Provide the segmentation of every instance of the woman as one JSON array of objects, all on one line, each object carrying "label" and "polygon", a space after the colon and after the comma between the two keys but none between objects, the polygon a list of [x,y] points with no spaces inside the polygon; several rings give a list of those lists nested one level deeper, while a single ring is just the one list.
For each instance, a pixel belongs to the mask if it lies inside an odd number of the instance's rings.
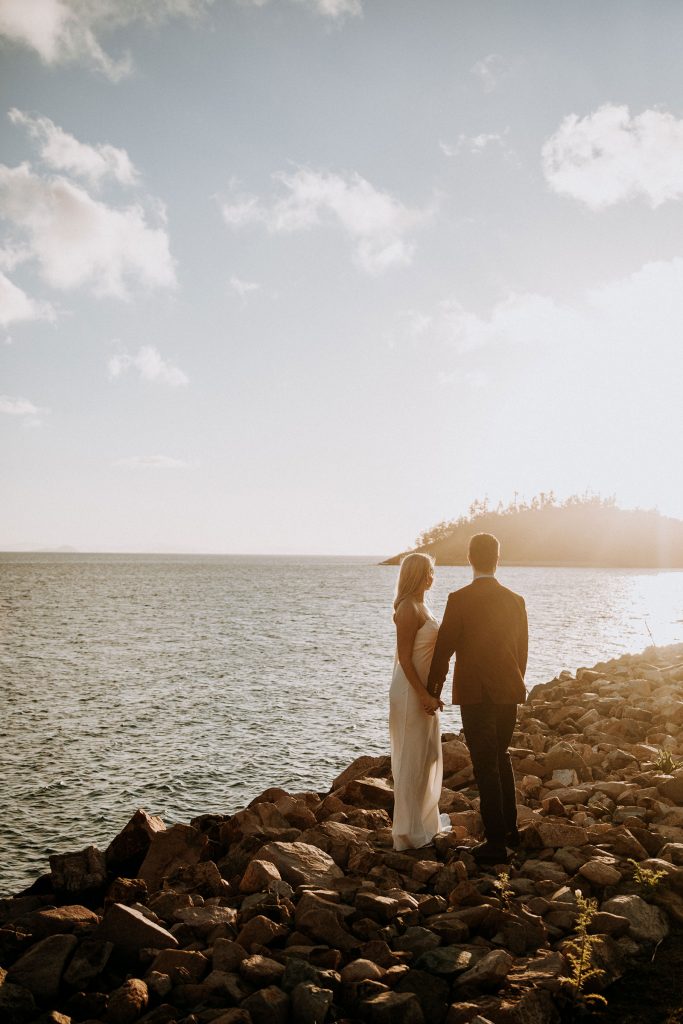
[{"label": "woman", "polygon": [[394,603],[394,620],[397,632],[397,649],[390,692],[390,717],[391,760],[394,785],[393,845],[395,850],[415,849],[429,844],[441,828],[438,804],[442,784],[443,768],[438,711],[443,708],[442,702],[428,693],[426,684],[439,626],[424,602],[425,593],[432,585],[434,577],[434,560],[427,554],[413,553],[406,556],[401,564]]}]

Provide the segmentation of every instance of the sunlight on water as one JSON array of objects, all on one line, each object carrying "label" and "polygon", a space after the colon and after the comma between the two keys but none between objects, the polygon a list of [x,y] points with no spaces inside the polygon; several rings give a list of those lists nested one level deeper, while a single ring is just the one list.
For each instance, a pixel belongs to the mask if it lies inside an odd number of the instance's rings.
[{"label": "sunlight on water", "polygon": [[[47,853],[107,843],[139,805],[161,815],[168,823],[208,811],[231,812],[268,785],[325,790],[336,773],[359,754],[387,751],[387,703],[394,647],[391,605],[396,570],[359,559],[207,557],[4,555],[0,557],[0,694],[3,712],[0,728],[0,776],[3,781],[3,814],[0,823],[0,893],[21,886],[46,869]],[[526,596],[530,622],[529,684],[547,680],[564,668],[572,669],[650,645],[648,627],[659,645],[683,640],[683,572],[503,567],[500,581]],[[440,617],[448,592],[470,581],[466,568],[438,568],[431,604]],[[459,728],[457,711],[448,706],[441,722],[445,731]]]}]

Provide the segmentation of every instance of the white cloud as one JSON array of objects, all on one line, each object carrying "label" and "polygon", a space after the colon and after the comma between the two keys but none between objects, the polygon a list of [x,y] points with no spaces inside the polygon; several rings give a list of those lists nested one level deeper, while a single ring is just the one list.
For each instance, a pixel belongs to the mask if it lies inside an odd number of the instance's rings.
[{"label": "white cloud", "polygon": [[439,146],[442,152],[449,157],[454,157],[465,151],[475,155],[481,155],[488,147],[499,148],[506,157],[514,157],[513,151],[508,147],[509,126],[501,133],[482,133],[472,136],[460,133],[456,144],[440,141]]},{"label": "white cloud", "polygon": [[259,290],[261,286],[256,282],[245,281],[234,275],[230,277],[229,283],[231,288],[243,299],[249,294]]},{"label": "white cloud", "polygon": [[336,20],[345,18],[346,16],[357,17],[362,16],[363,10],[361,0],[296,0],[296,2],[305,4],[316,13],[322,16]]},{"label": "white cloud", "polygon": [[98,144],[94,146],[84,144],[55,124],[48,117],[33,117],[13,107],[8,115],[13,124],[25,127],[31,137],[39,143],[41,159],[49,166],[55,170],[68,172],[87,179],[92,184],[96,184],[109,175],[122,184],[127,185],[136,184],[137,172],[126,151],[108,144]]},{"label": "white cloud", "polygon": [[[70,289],[87,286],[96,294],[127,298],[129,281],[134,280],[150,287],[169,287],[175,283],[175,272],[165,226],[151,227],[139,202],[119,209],[95,199],[82,187],[61,176],[50,178],[36,175],[26,163],[13,168],[0,164],[0,213],[27,237],[28,253],[38,264],[43,279],[54,288]],[[159,211],[158,218],[163,222],[163,212]]]},{"label": "white cloud", "polygon": [[116,460],[113,465],[117,467],[135,469],[171,469],[186,468],[189,464],[182,460],[162,455],[157,455],[145,456],[139,455]]},{"label": "white cloud", "polygon": [[480,81],[485,93],[489,93],[493,92],[501,80],[510,70],[510,64],[499,54],[491,53],[474,64],[470,70]]},{"label": "white cloud", "polygon": [[594,210],[641,196],[654,208],[669,200],[679,199],[683,194],[683,121],[663,111],[648,110],[632,117],[627,106],[605,104],[583,119],[572,113],[563,120],[558,129],[546,142],[542,149],[543,170],[548,183],[555,192],[575,198]]},{"label": "white cloud", "polygon": [[25,417],[26,416],[37,416],[44,411],[25,398],[13,397],[6,395],[0,395],[0,413],[13,416]]},{"label": "white cloud", "polygon": [[227,225],[240,227],[250,224],[261,224],[274,233],[299,231],[329,223],[336,224],[355,242],[354,258],[357,264],[368,273],[379,273],[392,266],[409,264],[412,260],[414,245],[404,237],[426,221],[432,211],[409,208],[387,192],[383,192],[355,172],[343,175],[301,168],[290,174],[281,172],[272,176],[285,192],[267,203],[252,195],[240,196],[233,202],[222,204],[222,212]]},{"label": "white cloud", "polygon": [[132,22],[158,23],[169,17],[180,16],[191,17],[201,13],[213,0],[91,0],[0,0],[0,35],[35,51],[46,64],[51,65],[73,62],[82,63],[116,81],[130,73],[132,66],[128,53],[117,59],[110,56],[103,48],[99,38],[101,34]]},{"label": "white cloud", "polygon": [[108,371],[111,378],[116,379],[132,368],[136,369],[142,379],[150,381],[158,381],[173,387],[183,386],[189,384],[189,379],[183,371],[165,361],[158,350],[152,346],[142,346],[135,356],[125,352],[113,356],[108,362]]},{"label": "white cloud", "polygon": [[46,303],[38,302],[32,299],[20,288],[11,281],[5,274],[0,271],[0,325],[5,327],[12,323],[39,319],[54,320],[55,316],[54,310]]}]

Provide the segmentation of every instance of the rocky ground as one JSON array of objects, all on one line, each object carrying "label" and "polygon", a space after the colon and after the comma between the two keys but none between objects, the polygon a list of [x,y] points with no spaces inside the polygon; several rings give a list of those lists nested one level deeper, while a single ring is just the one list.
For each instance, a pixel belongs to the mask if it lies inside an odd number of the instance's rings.
[{"label": "rocky ground", "polygon": [[522,844],[508,863],[482,870],[467,851],[481,836],[481,822],[468,753],[461,737],[443,735],[445,783],[440,810],[450,813],[453,829],[428,848],[403,854],[391,850],[391,794],[389,758],[360,757],[335,780],[328,794],[268,789],[235,815],[208,814],[170,828],[140,809],[104,852],[91,848],[50,858],[50,871],[24,893],[0,901],[0,1016],[2,1024],[98,1022],[105,1024],[315,1024],[362,1021],[384,1024],[543,1024],[606,1011],[590,998],[623,977],[622,986],[665,945],[681,960],[675,932],[683,925],[683,644],[599,664],[535,687],[520,713],[512,753],[517,783]]}]

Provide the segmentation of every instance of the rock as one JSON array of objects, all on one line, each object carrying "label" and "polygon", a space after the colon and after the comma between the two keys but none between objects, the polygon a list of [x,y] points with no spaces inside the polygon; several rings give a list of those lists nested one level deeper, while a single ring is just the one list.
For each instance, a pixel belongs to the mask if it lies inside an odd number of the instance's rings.
[{"label": "rock", "polygon": [[396,950],[405,951],[411,953],[414,958],[418,958],[421,954],[438,947],[441,941],[440,938],[428,929],[420,926],[410,926],[404,933],[393,940],[393,948]]},{"label": "rock", "polygon": [[637,895],[619,895],[605,901],[601,905],[600,910],[627,918],[630,923],[630,934],[637,941],[656,943],[662,940],[669,933],[669,925],[665,914],[659,907],[650,905]]},{"label": "rock", "polygon": [[125,878],[117,877],[109,886],[106,891],[105,900],[105,906],[115,902],[130,905],[136,903],[147,903],[148,893],[146,883],[140,879],[134,878]]},{"label": "rock", "polygon": [[190,825],[177,824],[170,828],[158,831],[152,836],[147,853],[138,872],[138,877],[145,881],[151,893],[160,889],[164,878],[170,876],[179,869],[199,862],[205,852],[208,842],[208,838]]},{"label": "rock", "polygon": [[67,960],[79,943],[75,935],[51,935],[32,946],[8,971],[7,980],[13,984],[22,986],[30,991],[39,1001],[53,998],[57,995]]},{"label": "rock", "polygon": [[180,893],[189,893],[207,898],[218,896],[229,896],[231,891],[229,883],[222,877],[216,864],[209,860],[181,867],[167,876],[167,884]]},{"label": "rock", "polygon": [[257,954],[244,958],[239,964],[239,974],[250,984],[259,988],[279,983],[284,973],[284,965],[270,958]]},{"label": "rock", "polygon": [[325,886],[343,876],[343,872],[334,862],[330,856],[314,846],[299,842],[272,842],[261,847],[258,853],[258,859],[274,864],[282,878],[294,886],[305,884]]},{"label": "rock", "polygon": [[213,946],[212,965],[214,970],[219,970],[227,972],[233,972],[237,971],[241,962],[247,955],[247,951],[237,942],[224,938],[218,938],[214,940]]},{"label": "rock", "polygon": [[236,943],[247,951],[251,950],[252,945],[267,946],[281,938],[285,938],[288,934],[288,930],[285,926],[277,924],[263,915],[257,915],[249,920],[237,934]]},{"label": "rock", "polygon": [[393,806],[393,790],[384,779],[366,778],[355,779],[334,794],[347,803],[356,807],[382,809],[391,813]]},{"label": "rock", "polygon": [[427,951],[419,956],[415,963],[416,969],[447,978],[451,978],[471,970],[484,955],[485,950],[475,947],[469,947],[458,944],[455,944]]},{"label": "rock", "polygon": [[246,894],[251,894],[265,891],[271,883],[281,879],[280,873],[275,865],[267,861],[255,859],[248,864],[239,886],[239,892]]},{"label": "rock", "polygon": [[52,907],[38,911],[31,916],[28,927],[36,940],[54,934],[67,934],[74,933],[78,935],[86,934],[100,923],[100,917],[92,911],[80,905],[70,905],[61,907]]},{"label": "rock", "polygon": [[548,821],[538,823],[529,827],[537,830],[543,847],[562,847],[567,846],[576,847],[585,845],[589,840],[585,829],[573,825]]},{"label": "rock", "polygon": [[89,846],[82,850],[71,853],[50,855],[49,860],[51,871],[51,882],[55,891],[73,893],[86,892],[98,889],[106,884],[107,874],[105,858],[103,853],[93,846]]},{"label": "rock", "polygon": [[465,743],[458,739],[454,739],[449,741],[442,743],[443,767],[443,775],[447,776],[459,771],[471,764],[471,757],[468,749]]},{"label": "rock", "polygon": [[378,965],[367,959],[358,959],[352,961],[344,967],[341,973],[341,978],[342,982],[355,982],[369,979],[376,980],[380,980],[385,972]]},{"label": "rock", "polygon": [[34,1019],[36,1012],[36,1006],[32,993],[26,988],[20,985],[5,981],[0,987],[0,1019],[5,1024],[25,1024],[29,1021]]},{"label": "rock", "polygon": [[116,947],[132,952],[145,948],[161,949],[178,947],[178,941],[169,931],[149,920],[137,910],[115,903],[108,908],[97,934],[97,938],[113,943]]},{"label": "rock", "polygon": [[75,989],[86,989],[92,981],[100,975],[105,968],[114,947],[111,942],[94,939],[87,939],[79,945],[64,974],[64,981]]},{"label": "rock", "polygon": [[363,1007],[368,1020],[375,1024],[425,1024],[425,1019],[419,1002],[415,994],[411,992],[402,992],[386,991],[366,1000]]},{"label": "rock", "polygon": [[678,805],[683,805],[683,769],[676,769],[670,778],[660,784],[658,788],[660,793],[665,797],[672,800]]},{"label": "rock", "polygon": [[158,832],[165,830],[165,825],[161,818],[149,814],[140,807],[119,834],[114,838],[105,851],[105,860],[108,871],[129,878],[135,878],[149,848],[151,841]]},{"label": "rock", "polygon": [[416,995],[426,1021],[430,1024],[441,1024],[446,1015],[450,998],[450,986],[447,980],[416,969],[408,969],[400,978],[394,988],[397,993],[410,992]]},{"label": "rock", "polygon": [[569,742],[561,741],[552,746],[547,752],[545,756],[544,766],[546,771],[550,773],[558,769],[585,769],[586,766],[583,758],[575,748]]},{"label": "rock", "polygon": [[182,908],[174,912],[175,920],[184,924],[199,936],[206,937],[219,925],[226,926],[231,929],[235,927],[237,919],[237,912],[234,908],[211,904]]},{"label": "rock", "polygon": [[161,1000],[165,998],[171,991],[173,987],[173,983],[169,975],[155,971],[149,971],[145,977],[145,981],[151,994]]},{"label": "rock", "polygon": [[150,967],[150,971],[168,975],[172,983],[176,984],[182,981],[188,981],[192,983],[197,983],[204,977],[210,966],[209,961],[205,955],[199,951],[180,949],[165,949],[157,954]]},{"label": "rock", "polygon": [[341,922],[342,917],[349,912],[353,913],[353,908],[331,903],[317,896],[313,893],[305,892],[297,905],[295,913],[295,919],[296,927],[317,940],[344,952],[349,952],[357,949],[360,941],[346,929]]},{"label": "rock", "polygon": [[220,1016],[213,1018],[211,1024],[252,1024],[252,1018],[248,1011],[244,1009],[235,1007],[220,1014]]},{"label": "rock", "polygon": [[286,993],[276,986],[270,986],[259,990],[243,1000],[241,1007],[249,1012],[254,1024],[288,1024],[289,998]]},{"label": "rock", "polygon": [[301,982],[291,992],[292,1019],[299,1024],[323,1024],[333,1000],[333,992],[329,989],[319,987],[309,982]]},{"label": "rock", "polygon": [[144,981],[133,977],[111,993],[108,1000],[106,1019],[107,1024],[134,1024],[146,1009],[149,997],[147,986]]},{"label": "rock", "polygon": [[514,958],[507,951],[500,949],[496,949],[484,955],[474,967],[459,976],[455,983],[458,989],[468,989],[488,991],[500,987],[507,977],[514,963]]},{"label": "rock", "polygon": [[334,791],[343,787],[348,783],[357,778],[365,777],[377,774],[382,774],[390,770],[390,760],[388,756],[383,756],[375,757],[367,755],[362,755],[354,760],[332,783],[331,790]]},{"label": "rock", "polygon": [[581,865],[578,870],[580,874],[593,884],[600,886],[606,886],[615,885],[621,881],[621,872],[611,864],[599,859],[593,859]]}]

